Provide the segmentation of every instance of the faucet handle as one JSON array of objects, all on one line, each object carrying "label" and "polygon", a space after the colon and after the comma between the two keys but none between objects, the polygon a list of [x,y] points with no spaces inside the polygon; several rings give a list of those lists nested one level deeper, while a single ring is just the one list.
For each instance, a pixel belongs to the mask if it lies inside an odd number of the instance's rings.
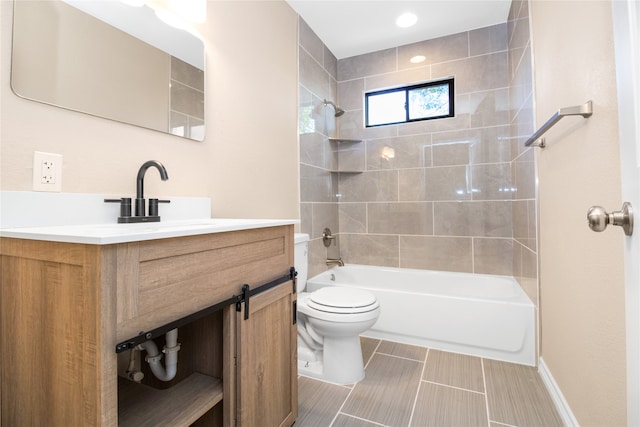
[{"label": "faucet handle", "polygon": [[158,204],[161,203],[170,203],[170,200],[162,200],[155,198],[150,198],[149,201],[149,216],[159,216]]},{"label": "faucet handle", "polygon": [[131,200],[133,199],[126,197],[122,197],[124,198],[116,199],[104,199],[105,204],[106,203],[120,203],[120,217],[130,217],[131,215]]},{"label": "faucet handle", "polygon": [[323,231],[322,237],[324,246],[328,248],[330,246],[331,242],[332,240],[335,246],[336,243],[335,236],[333,236],[331,231],[329,228],[325,228]]}]

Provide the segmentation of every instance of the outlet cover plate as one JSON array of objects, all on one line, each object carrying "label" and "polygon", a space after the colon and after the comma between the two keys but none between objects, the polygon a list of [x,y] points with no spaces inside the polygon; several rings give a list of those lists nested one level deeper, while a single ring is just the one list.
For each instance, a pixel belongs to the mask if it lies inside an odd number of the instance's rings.
[{"label": "outlet cover plate", "polygon": [[62,174],[62,164],[63,156],[59,154],[42,152],[35,151],[33,159],[33,190],[36,191],[57,192],[61,192]]}]

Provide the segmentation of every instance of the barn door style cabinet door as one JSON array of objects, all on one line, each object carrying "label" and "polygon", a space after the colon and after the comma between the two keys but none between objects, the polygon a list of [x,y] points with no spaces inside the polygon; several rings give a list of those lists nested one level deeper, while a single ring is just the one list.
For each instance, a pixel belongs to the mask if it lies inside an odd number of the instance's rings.
[{"label": "barn door style cabinet door", "polygon": [[295,285],[294,280],[290,280],[274,286],[265,285],[254,290],[246,289],[246,293],[256,292],[239,305],[232,315],[235,321],[236,375],[236,406],[237,425],[246,427],[262,425],[267,426],[291,426],[297,418],[297,339]]}]

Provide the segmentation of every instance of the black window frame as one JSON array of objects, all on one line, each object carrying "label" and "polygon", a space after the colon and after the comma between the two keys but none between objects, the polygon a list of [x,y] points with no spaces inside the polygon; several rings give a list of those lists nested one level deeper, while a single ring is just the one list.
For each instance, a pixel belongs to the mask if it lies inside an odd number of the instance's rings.
[{"label": "black window frame", "polygon": [[[392,125],[438,119],[450,117],[455,117],[455,102],[454,77],[444,79],[431,81],[423,83],[408,86],[404,86],[369,92],[365,93],[365,127],[375,127]],[[428,87],[444,85],[442,84],[447,84],[449,91],[449,113],[447,114],[422,118],[410,119],[408,106],[409,100],[409,92],[412,90]],[[404,91],[405,95],[405,120],[401,121],[377,124],[369,125],[369,97],[371,96]]]}]

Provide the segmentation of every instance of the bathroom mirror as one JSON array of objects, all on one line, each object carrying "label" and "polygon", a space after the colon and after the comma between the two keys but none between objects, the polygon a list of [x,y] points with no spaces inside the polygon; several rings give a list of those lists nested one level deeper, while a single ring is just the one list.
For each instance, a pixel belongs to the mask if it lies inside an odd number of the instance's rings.
[{"label": "bathroom mirror", "polygon": [[188,32],[170,26],[159,20],[150,8],[129,6],[119,1],[51,0],[34,1],[16,0],[14,6],[13,41],[11,79],[12,90],[23,98],[200,141],[204,140],[204,46],[201,40]]}]

